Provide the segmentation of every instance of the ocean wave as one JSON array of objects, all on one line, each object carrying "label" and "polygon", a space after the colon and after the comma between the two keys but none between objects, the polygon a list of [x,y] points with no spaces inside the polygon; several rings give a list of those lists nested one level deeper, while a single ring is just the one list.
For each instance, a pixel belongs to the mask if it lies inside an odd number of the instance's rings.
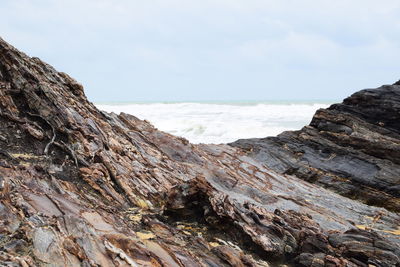
[{"label": "ocean wave", "polygon": [[299,129],[310,122],[313,115],[317,109],[329,107],[327,103],[251,103],[244,104],[236,103],[194,103],[187,102],[183,103],[142,103],[120,104],[96,104],[98,108],[108,112],[113,112],[118,113],[123,112],[131,114],[141,119],[145,119],[149,121],[157,128],[161,130],[175,135],[184,137],[193,143],[227,143],[243,138],[257,138],[269,136],[274,136],[284,131]]}]

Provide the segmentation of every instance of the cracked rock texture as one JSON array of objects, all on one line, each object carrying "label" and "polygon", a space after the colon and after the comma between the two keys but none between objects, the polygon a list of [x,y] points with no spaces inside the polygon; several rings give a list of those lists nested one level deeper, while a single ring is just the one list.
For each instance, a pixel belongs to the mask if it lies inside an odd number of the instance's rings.
[{"label": "cracked rock texture", "polygon": [[[0,266],[278,266],[283,265],[306,266],[400,266],[400,217],[394,204],[385,208],[368,205],[322,188],[320,183],[310,183],[296,177],[298,173],[274,166],[297,162],[288,156],[287,162],[273,164],[264,156],[254,154],[258,148],[255,144],[252,152],[227,145],[193,145],[186,140],[157,130],[150,124],[131,115],[107,113],[100,111],[86,99],[82,86],[66,74],[58,71],[39,59],[29,57],[0,39]],[[311,124],[316,127],[340,129],[335,132],[325,130],[317,131],[323,145],[330,142],[354,150],[347,159],[358,172],[369,175],[358,179],[365,180],[375,172],[374,180],[364,186],[384,193],[388,200],[396,198],[396,181],[398,148],[393,140],[397,139],[395,112],[396,102],[385,101],[380,91],[376,91],[383,100],[374,102],[376,106],[383,105],[380,112],[390,112],[377,122],[360,117],[352,122],[329,125],[323,122],[324,111],[319,111]],[[344,121],[349,112],[361,113],[361,103],[352,109],[349,101],[325,111],[332,120]],[[349,136],[347,145],[334,140],[358,130],[358,148]],[[364,135],[367,126],[376,127],[376,135],[368,137]],[[354,186],[352,176],[341,181],[349,186]],[[336,162],[337,171],[346,164]],[[370,139],[372,144],[368,147],[361,145]],[[351,157],[361,151],[365,157]],[[324,154],[320,161],[334,156]],[[362,103],[363,96],[352,98]]]},{"label": "cracked rock texture", "polygon": [[239,140],[231,144],[236,147],[240,147],[247,151],[249,155],[275,171],[296,176],[309,182],[323,186],[350,198],[360,200],[369,205],[381,206],[396,212],[400,212],[400,85],[398,81],[393,85],[387,85],[374,89],[368,89],[360,91],[347,98],[340,104],[335,104],[326,109],[321,109],[317,111],[310,124],[299,131],[288,131],[277,136],[258,139]]}]

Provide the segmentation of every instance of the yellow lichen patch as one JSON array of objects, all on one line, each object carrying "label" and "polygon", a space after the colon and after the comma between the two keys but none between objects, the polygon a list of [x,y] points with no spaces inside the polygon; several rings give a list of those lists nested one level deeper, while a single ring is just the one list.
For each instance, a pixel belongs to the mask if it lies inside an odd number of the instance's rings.
[{"label": "yellow lichen patch", "polygon": [[[383,232],[395,235],[400,235],[400,227],[399,227],[395,230],[383,230],[372,228],[373,230]],[[365,225],[354,225],[359,229],[363,230],[367,230],[371,229],[371,228],[372,227],[369,227]]]},{"label": "yellow lichen patch", "polygon": [[212,248],[216,247],[220,246],[220,244],[216,242],[209,242],[208,244],[212,247],[214,247]]},{"label": "yellow lichen patch", "polygon": [[26,159],[37,159],[41,157],[39,156],[37,156],[32,154],[16,153],[10,153],[11,156],[15,158]]},{"label": "yellow lichen patch", "polygon": [[135,215],[131,215],[129,216],[129,220],[136,223],[140,222],[142,218],[142,215],[141,214],[137,214]]},{"label": "yellow lichen patch", "polygon": [[190,232],[186,231],[181,231],[186,235],[192,235]]},{"label": "yellow lichen patch", "polygon": [[371,221],[375,220],[374,219],[374,217],[369,216],[365,216],[365,218]]},{"label": "yellow lichen patch", "polygon": [[396,235],[400,235],[400,227],[398,227],[397,230],[383,230],[383,232]]},{"label": "yellow lichen patch", "polygon": [[198,225],[191,223],[187,223],[183,224],[179,224],[175,227],[178,229],[182,230],[186,230],[195,232],[199,232],[204,230],[203,228]]},{"label": "yellow lichen patch", "polygon": [[138,198],[137,198],[135,202],[136,205],[142,209],[143,209],[147,210],[152,208],[152,206],[150,202],[149,201]]},{"label": "yellow lichen patch", "polygon": [[29,167],[31,165],[29,163],[25,162],[19,162],[19,165],[26,167]]},{"label": "yellow lichen patch", "polygon": [[365,230],[369,228],[365,225],[354,225],[359,229],[364,230]]},{"label": "yellow lichen patch", "polygon": [[156,237],[153,233],[149,232],[136,232],[136,235],[140,238],[138,239],[144,240],[148,240]]}]

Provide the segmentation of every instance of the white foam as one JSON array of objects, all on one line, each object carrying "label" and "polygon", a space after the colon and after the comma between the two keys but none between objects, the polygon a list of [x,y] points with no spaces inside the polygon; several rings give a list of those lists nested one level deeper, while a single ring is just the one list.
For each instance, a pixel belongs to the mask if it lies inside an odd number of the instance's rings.
[{"label": "white foam", "polygon": [[95,105],[100,109],[105,111],[118,113],[123,112],[131,114],[141,119],[145,119],[149,121],[156,127],[161,130],[175,135],[184,137],[193,143],[227,143],[243,138],[254,138],[259,137],[274,136],[284,131],[291,130],[296,130],[308,124],[317,109],[329,107],[327,103],[284,103],[280,104],[266,103],[260,103],[243,105],[233,104],[187,103],[151,103],[149,104],[106,104],[108,105],[101,104]]}]

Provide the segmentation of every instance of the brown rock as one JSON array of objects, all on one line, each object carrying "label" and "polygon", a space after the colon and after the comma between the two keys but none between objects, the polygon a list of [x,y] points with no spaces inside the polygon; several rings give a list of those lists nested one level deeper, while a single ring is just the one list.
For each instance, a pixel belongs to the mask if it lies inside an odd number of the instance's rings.
[{"label": "brown rock", "polygon": [[[100,111],[86,99],[81,86],[71,78],[36,58],[30,58],[0,39],[0,135],[7,137],[7,142],[0,142],[0,175],[4,182],[0,207],[0,242],[9,244],[9,250],[0,252],[2,262],[13,261],[32,265],[45,266],[55,263],[66,266],[265,266],[265,261],[292,263],[295,258],[305,266],[311,261],[320,264],[352,263],[373,264],[399,264],[397,254],[400,241],[398,233],[399,215],[381,208],[372,207],[344,197],[289,175],[283,175],[273,171],[264,164],[245,154],[243,150],[226,145],[193,145],[182,139],[159,131],[148,123],[126,114],[110,114]],[[12,249],[14,242],[26,245],[32,253],[27,257],[21,249]],[[38,134],[33,129],[43,131],[43,138]],[[35,127],[28,131],[27,125]],[[380,253],[370,253],[372,249]]]}]

